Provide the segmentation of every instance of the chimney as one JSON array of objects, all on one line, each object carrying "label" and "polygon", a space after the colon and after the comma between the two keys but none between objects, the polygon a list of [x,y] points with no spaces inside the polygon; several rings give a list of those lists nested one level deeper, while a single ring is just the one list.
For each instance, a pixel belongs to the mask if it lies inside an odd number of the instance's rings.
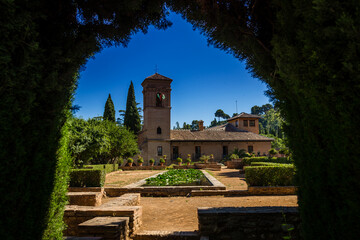
[{"label": "chimney", "polygon": [[199,131],[203,131],[204,130],[204,126],[203,125],[204,121],[203,120],[199,120],[198,123],[199,127]]}]

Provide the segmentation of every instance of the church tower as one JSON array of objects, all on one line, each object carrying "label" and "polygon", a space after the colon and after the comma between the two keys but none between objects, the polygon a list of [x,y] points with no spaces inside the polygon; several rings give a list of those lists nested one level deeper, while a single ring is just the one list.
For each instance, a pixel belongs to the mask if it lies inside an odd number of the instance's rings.
[{"label": "church tower", "polygon": [[157,73],[148,77],[142,82],[143,92],[143,113],[144,123],[143,128],[139,136],[139,143],[145,163],[151,158],[155,158],[157,164],[159,160],[164,155],[168,155],[167,162],[170,158],[170,122],[171,100],[171,85],[172,79],[166,77]]}]

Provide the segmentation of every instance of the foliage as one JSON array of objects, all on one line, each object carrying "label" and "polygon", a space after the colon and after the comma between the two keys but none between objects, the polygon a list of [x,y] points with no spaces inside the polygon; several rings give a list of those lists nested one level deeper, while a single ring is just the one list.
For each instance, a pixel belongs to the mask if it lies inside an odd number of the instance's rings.
[{"label": "foliage", "polygon": [[63,216],[65,205],[67,202],[67,196],[66,196],[69,179],[70,168],[71,162],[71,157],[68,150],[69,133],[68,128],[68,123],[61,129],[62,136],[60,142],[60,147],[57,153],[58,162],[57,162],[54,183],[54,189],[52,193],[46,219],[46,228],[43,234],[42,239],[58,239],[62,237],[62,232],[65,228],[65,225],[63,221]]},{"label": "foliage", "polygon": [[249,157],[243,158],[243,160],[245,165],[250,165],[254,162],[267,162],[278,163],[282,163],[286,164],[293,163],[293,160],[291,158],[287,157],[269,157],[263,156],[265,157]]},{"label": "foliage", "polygon": [[245,173],[245,177],[246,181],[249,186],[289,186],[294,185],[294,178],[295,170],[293,164],[274,164],[266,166],[250,166],[246,167]]},{"label": "foliage", "polygon": [[182,158],[178,157],[177,160],[178,163],[181,163],[182,162]]},{"label": "foliage", "polygon": [[105,171],[105,175],[111,172],[116,171],[118,170],[119,164],[99,164],[95,165],[84,165],[85,168],[90,168],[94,170],[101,170]]},{"label": "foliage", "polygon": [[186,161],[186,163],[191,163],[192,162],[191,158],[187,158]]},{"label": "foliage", "polygon": [[137,162],[139,163],[143,163],[144,162],[143,157],[139,156]]},{"label": "foliage", "polygon": [[127,163],[133,163],[135,161],[131,158],[128,158],[127,161]]},{"label": "foliage", "polygon": [[113,102],[111,98],[111,95],[109,94],[107,101],[106,101],[104,110],[103,119],[106,120],[110,121],[115,122],[115,110]]},{"label": "foliage", "polygon": [[210,156],[208,155],[202,155],[200,158],[200,160],[206,163],[210,158]]},{"label": "foliage", "polygon": [[94,169],[72,169],[70,173],[70,187],[102,187],[104,186],[105,178],[105,172],[104,170]]},{"label": "foliage", "polygon": [[70,150],[76,166],[81,166],[90,163],[94,164],[114,162],[116,159],[135,155],[138,151],[137,143],[134,135],[123,127],[117,126],[116,123],[105,120],[104,121],[91,119],[87,120],[72,118],[69,123],[70,138],[69,145]]},{"label": "foliage", "polygon": [[155,160],[152,158],[150,158],[149,161],[149,163],[155,163]]},{"label": "foliage", "polygon": [[274,108],[271,104],[267,103],[269,104],[265,104],[261,106],[262,107],[256,105],[251,108],[251,114],[260,115],[267,114],[265,113],[271,109],[275,109]]},{"label": "foliage", "polygon": [[280,166],[286,164],[293,164],[291,163],[283,163],[267,162],[251,162],[251,166]]},{"label": "foliage", "polygon": [[239,159],[239,156],[236,154],[231,154],[230,159],[232,160]]},{"label": "foliage", "polygon": [[133,82],[131,81],[128,91],[126,107],[125,115],[124,116],[124,126],[128,127],[129,130],[136,134],[141,130],[141,121],[137,105],[135,98],[135,94],[134,89]]},{"label": "foliage", "polygon": [[249,154],[248,155],[245,149],[241,149],[235,148],[232,154],[235,154],[239,157],[237,158],[250,157]]},{"label": "foliage", "polygon": [[222,110],[223,109],[219,109],[214,113],[215,117],[218,117],[218,122],[220,122],[220,118],[227,119],[231,117]]},{"label": "foliage", "polygon": [[170,170],[164,173],[159,175],[154,178],[150,178],[146,179],[146,185],[155,186],[172,186],[186,184],[190,184],[195,182],[199,182],[203,179],[205,178],[203,174],[200,170],[194,169],[188,169],[184,170],[182,169],[179,169],[175,170]]},{"label": "foliage", "polygon": [[165,163],[166,162],[164,158],[160,158],[159,161],[161,163]]},{"label": "foliage", "polygon": [[272,148],[269,150],[269,154],[272,155],[272,156],[277,154],[277,151],[273,148]]}]

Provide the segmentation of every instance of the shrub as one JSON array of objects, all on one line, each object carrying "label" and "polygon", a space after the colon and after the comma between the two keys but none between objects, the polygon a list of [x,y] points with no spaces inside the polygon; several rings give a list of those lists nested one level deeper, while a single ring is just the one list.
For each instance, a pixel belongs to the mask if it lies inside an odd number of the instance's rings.
[{"label": "shrub", "polygon": [[72,169],[70,173],[70,187],[102,187],[104,186],[105,178],[105,171],[101,170],[87,169]]},{"label": "shrub", "polygon": [[180,158],[177,158],[177,162],[180,163],[182,162],[182,158],[178,157]]},{"label": "shrub", "polygon": [[200,160],[204,162],[207,162],[210,158],[210,156],[206,155],[204,155],[200,157]]},{"label": "shrub", "polygon": [[179,185],[183,184],[187,184],[196,182],[200,183],[206,179],[204,175],[200,170],[194,169],[189,169],[185,170],[181,169],[175,169],[177,170],[172,169],[165,173],[159,175],[155,177],[146,179],[146,185],[157,186]]},{"label": "shrub", "polygon": [[161,163],[165,163],[166,162],[164,158],[160,158],[159,161]]},{"label": "shrub", "polygon": [[236,154],[232,154],[230,157],[231,160],[239,159],[239,156]]},{"label": "shrub", "polygon": [[84,165],[84,167],[92,167],[93,170],[104,170],[105,172],[105,174],[107,174],[111,172],[116,171],[118,170],[118,166],[120,165],[116,164],[115,163],[115,167],[114,164],[100,164],[98,165]]},{"label": "shrub", "polygon": [[144,161],[142,157],[140,156],[139,155],[137,162],[139,163],[143,163]]},{"label": "shrub", "polygon": [[149,161],[149,163],[155,163],[155,160],[152,158],[150,158]]},{"label": "shrub", "polygon": [[187,158],[186,161],[186,163],[191,163],[192,159],[191,161],[191,158]]},{"label": "shrub", "polygon": [[249,186],[289,186],[293,185],[294,175],[295,170],[293,164],[277,164],[279,165],[273,164],[275,165],[263,166],[252,166],[246,167],[245,176],[246,181]]},{"label": "shrub", "polygon": [[266,157],[257,157],[243,158],[244,164],[247,166],[251,165],[252,162],[269,162],[278,163],[282,163],[286,164],[293,163],[292,159],[291,159],[287,157],[268,157],[264,156]]},{"label": "shrub", "polygon": [[127,161],[129,163],[133,163],[134,162],[132,158],[128,158]]},{"label": "shrub", "polygon": [[272,155],[276,155],[277,153],[277,151],[273,148],[272,147],[269,151],[269,154]]}]

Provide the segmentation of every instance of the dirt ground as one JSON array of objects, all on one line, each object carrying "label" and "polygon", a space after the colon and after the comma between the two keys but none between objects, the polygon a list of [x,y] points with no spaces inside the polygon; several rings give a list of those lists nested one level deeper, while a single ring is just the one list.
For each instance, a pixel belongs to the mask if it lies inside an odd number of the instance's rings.
[{"label": "dirt ground", "polygon": [[211,174],[217,179],[225,185],[227,190],[247,190],[248,187],[246,183],[244,174],[240,174],[238,169],[230,169],[224,168],[220,170],[222,171],[207,171]]},{"label": "dirt ground", "polygon": [[141,199],[141,206],[143,206],[143,223],[140,230],[147,231],[191,231],[198,230],[197,207],[243,207],[266,206],[297,206],[297,196],[256,196],[234,197],[229,197],[211,196],[209,197],[167,197],[163,198],[143,197]]},{"label": "dirt ground", "polygon": [[132,183],[134,183],[148,177],[156,174],[163,171],[163,170],[140,170],[136,171],[118,171],[107,174],[105,183],[105,187],[122,187]]}]

